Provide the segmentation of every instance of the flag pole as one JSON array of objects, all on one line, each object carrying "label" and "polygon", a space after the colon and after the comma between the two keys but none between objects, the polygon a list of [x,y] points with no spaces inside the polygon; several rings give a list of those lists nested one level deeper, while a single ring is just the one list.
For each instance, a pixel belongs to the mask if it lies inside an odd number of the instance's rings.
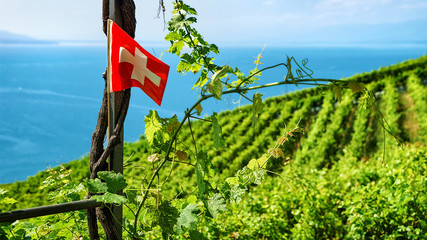
[{"label": "flag pole", "polygon": [[[110,23],[111,22],[107,21],[107,105],[108,111],[107,109],[108,115],[108,139],[112,138],[111,137],[111,106],[111,98],[115,95],[110,93],[112,92],[110,91],[111,87],[110,70],[111,72],[110,65],[111,67],[110,58],[110,36]],[[110,157],[109,155],[108,160],[108,171],[111,171]]]}]

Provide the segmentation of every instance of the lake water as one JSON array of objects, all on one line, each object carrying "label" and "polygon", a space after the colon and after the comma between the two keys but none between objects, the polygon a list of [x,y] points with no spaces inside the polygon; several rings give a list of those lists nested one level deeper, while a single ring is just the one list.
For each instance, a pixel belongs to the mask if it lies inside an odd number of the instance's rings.
[{"label": "lake water", "polygon": [[[106,66],[106,49],[101,46],[4,46],[0,47],[0,164],[0,183],[5,183],[23,180],[48,166],[54,166],[77,158],[89,152],[91,141],[91,135],[95,127],[102,96],[104,84],[102,76]],[[308,67],[314,71],[314,78],[342,78],[369,71],[427,54],[427,46],[387,48],[340,48],[322,47],[288,48],[264,48],[262,62],[267,66],[286,61],[286,55],[293,56],[299,61],[305,58],[309,59]],[[164,53],[162,60],[171,66],[171,70],[162,105],[160,108],[139,89],[133,89],[131,103],[125,125],[125,141],[136,141],[144,131],[144,117],[150,109],[156,109],[162,117],[169,117],[176,113],[182,119],[184,110],[192,105],[198,98],[197,92],[190,90],[196,78],[191,73],[183,77],[176,72],[177,58]],[[254,67],[253,61],[262,48],[221,48],[221,56],[217,57],[217,63],[228,64],[245,72]],[[205,113],[235,108],[239,96],[233,96],[222,102],[211,100],[204,104]],[[284,76],[284,68],[265,72],[259,83],[282,81]],[[259,91],[267,96],[272,96],[286,93],[296,88],[292,86],[283,86]],[[165,49],[145,47],[149,51],[158,55]]]}]

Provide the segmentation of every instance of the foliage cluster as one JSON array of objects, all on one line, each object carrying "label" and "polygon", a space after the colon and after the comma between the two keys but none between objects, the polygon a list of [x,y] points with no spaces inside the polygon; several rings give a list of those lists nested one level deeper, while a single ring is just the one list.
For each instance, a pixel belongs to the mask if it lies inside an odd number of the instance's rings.
[{"label": "foliage cluster", "polygon": [[425,176],[427,168],[426,156],[427,149],[411,145],[407,145],[400,149],[391,150],[392,156],[382,163],[382,153],[377,153],[367,162],[363,162],[354,157],[347,158],[343,157],[329,169],[314,169],[298,164],[287,167],[281,174],[282,178],[274,177],[269,177],[260,185],[252,189],[239,205],[233,205],[233,212],[226,212],[212,222],[202,226],[209,239],[367,239],[425,239],[427,235],[427,228],[426,180]]},{"label": "foliage cluster", "polygon": [[[212,213],[217,216],[213,221],[197,220],[203,207],[191,193],[197,190],[197,178],[189,150],[183,147],[176,155],[175,163],[158,178],[169,180],[159,191],[153,191],[150,195],[145,213],[140,235],[147,239],[160,237],[162,230],[156,223],[168,219],[169,215],[156,217],[157,209],[166,209],[179,220],[180,227],[181,237],[201,236],[208,238],[230,238],[241,239],[266,238],[348,238],[363,239],[368,237],[418,239],[425,237],[426,219],[425,193],[426,147],[420,143],[425,137],[424,121],[420,117],[426,115],[423,92],[426,88],[421,82],[422,68],[418,67],[412,71],[401,71],[397,78],[391,76],[368,84],[367,88],[377,93],[380,106],[384,105],[386,119],[394,115],[398,116],[390,125],[396,128],[400,136],[404,136],[405,115],[415,112],[417,117],[415,123],[420,125],[419,130],[402,149],[392,148],[393,143],[387,144],[387,157],[383,159],[383,136],[380,124],[375,122],[375,113],[370,108],[356,107],[349,104],[352,94],[348,91],[343,91],[341,103],[332,104],[333,91],[325,91],[318,87],[264,100],[263,112],[257,122],[256,128],[252,128],[252,105],[221,113],[217,116],[227,148],[219,150],[213,147],[213,129],[208,121],[191,121],[194,137],[206,155],[212,156],[212,170],[208,170],[207,174],[217,173],[211,184],[220,185],[225,179],[232,184],[236,179],[228,179],[243,167],[259,163],[249,160],[266,152],[282,134],[285,125],[294,126],[298,123],[307,130],[305,134],[297,134],[281,146],[283,157],[273,158],[267,166],[262,185],[247,185],[248,195],[242,194],[245,188],[236,188],[232,198],[235,204],[225,204],[230,211],[226,211],[219,196],[211,202]],[[87,158],[40,173],[24,182],[3,186],[8,192],[3,191],[2,211],[57,202],[69,201],[78,197],[68,188],[58,188],[61,184],[73,182],[78,184],[87,177]],[[41,236],[48,238],[67,238],[80,236],[86,227],[84,212],[76,212],[53,216],[37,218],[2,227],[9,235],[12,231],[17,240],[25,234],[36,239]],[[125,192],[130,196],[142,187],[137,183],[146,182],[155,165],[147,160],[153,150],[144,136],[139,142],[125,144],[126,172],[128,188]],[[182,128],[181,138],[182,146],[190,145],[193,140],[189,123]],[[411,96],[414,100],[412,107],[403,112],[401,98],[395,96],[396,92]],[[131,229],[132,212],[125,210],[125,224]],[[47,191],[58,189],[53,195],[57,200],[47,198]],[[198,228],[199,232],[188,231],[192,227]],[[172,202],[163,200],[174,198]],[[418,63],[426,62],[421,58]]]},{"label": "foliage cluster", "polygon": [[[65,167],[50,169],[41,184],[31,183],[40,196],[48,194],[54,202],[70,201],[82,198],[87,189],[95,195],[91,198],[104,203],[123,204],[125,211],[122,225],[126,237],[135,239],[182,238],[200,239],[209,238],[277,238],[290,237],[307,239],[328,238],[381,238],[390,237],[418,238],[426,236],[425,225],[426,208],[425,203],[425,145],[420,145],[418,151],[409,144],[407,151],[394,152],[394,143],[390,136],[400,140],[405,136],[407,141],[416,142],[425,138],[423,118],[425,114],[425,87],[420,79],[425,76],[426,57],[344,81],[328,79],[314,79],[305,59],[301,65],[292,57],[272,67],[260,68],[262,54],[255,59],[255,68],[246,74],[233,67],[215,65],[212,54],[219,54],[218,46],[207,43],[192,25],[196,22],[197,11],[181,1],[175,1],[172,20],[168,23],[169,34],[165,38],[172,44],[168,51],[182,58],[176,69],[181,73],[191,72],[199,75],[194,87],[200,91],[200,99],[185,112],[184,118],[180,121],[175,115],[166,119],[153,110],[145,118],[145,136],[138,142],[125,145],[125,175],[132,177],[125,179],[123,175],[109,172],[98,172],[98,179],[80,181],[76,179],[86,174],[79,170],[75,173]],[[25,238],[85,238],[84,213],[76,212],[58,215],[62,223],[53,223],[54,216],[3,225],[0,234],[14,239]],[[220,100],[227,94],[238,94],[252,102],[250,106],[201,118],[202,103],[210,98]],[[285,84],[299,84],[316,85],[320,87],[265,100],[259,92],[248,97],[249,91]],[[3,196],[1,211],[25,204],[19,192],[26,194],[23,185],[13,184],[0,191]],[[411,119],[420,129],[407,137],[401,127],[409,117],[403,111],[398,85],[406,86],[404,91],[413,102]],[[284,81],[260,85],[256,85],[265,70],[285,66]],[[124,188],[125,197],[116,193]]]}]

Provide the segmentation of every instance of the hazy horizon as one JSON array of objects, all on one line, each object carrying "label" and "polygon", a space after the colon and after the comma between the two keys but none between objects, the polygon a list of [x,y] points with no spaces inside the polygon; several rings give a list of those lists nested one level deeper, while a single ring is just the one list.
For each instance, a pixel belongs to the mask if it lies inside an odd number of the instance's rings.
[{"label": "hazy horizon", "polygon": [[[377,1],[361,0],[322,0],[318,1],[308,0],[296,1],[280,0],[268,0],[251,2],[240,0],[226,2],[222,0],[212,2],[189,0],[185,2],[196,9],[199,13],[198,22],[194,25],[205,38],[209,42],[225,46],[229,45],[262,46],[306,45],[323,43],[328,45],[363,44],[371,43],[382,44],[416,43],[421,44],[427,44],[427,2],[420,0],[381,0]],[[78,0],[70,2],[59,2],[52,0],[39,1],[22,0],[10,1],[0,0],[0,29],[18,34],[23,34],[36,39],[64,42],[77,41],[104,41],[105,36],[102,30],[102,3],[93,1],[86,1]],[[168,32],[165,28],[164,22],[169,20],[171,16],[172,6],[171,2],[165,1],[166,11],[164,20],[161,14],[157,19],[158,1],[148,1],[143,3],[136,1],[136,16],[137,20],[136,39],[141,42],[149,42],[153,43],[164,42],[164,37]]]}]

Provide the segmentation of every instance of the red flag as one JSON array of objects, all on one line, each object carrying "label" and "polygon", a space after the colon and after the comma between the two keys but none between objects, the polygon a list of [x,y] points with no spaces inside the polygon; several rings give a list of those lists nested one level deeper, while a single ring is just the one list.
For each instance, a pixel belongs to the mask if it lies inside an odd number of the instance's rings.
[{"label": "red flag", "polygon": [[144,49],[131,37],[115,23],[109,19],[108,24],[108,63],[109,85],[109,91],[112,92],[120,91],[132,87],[139,87],[160,106],[161,104],[167,81],[169,70],[170,67],[152,55]]}]

